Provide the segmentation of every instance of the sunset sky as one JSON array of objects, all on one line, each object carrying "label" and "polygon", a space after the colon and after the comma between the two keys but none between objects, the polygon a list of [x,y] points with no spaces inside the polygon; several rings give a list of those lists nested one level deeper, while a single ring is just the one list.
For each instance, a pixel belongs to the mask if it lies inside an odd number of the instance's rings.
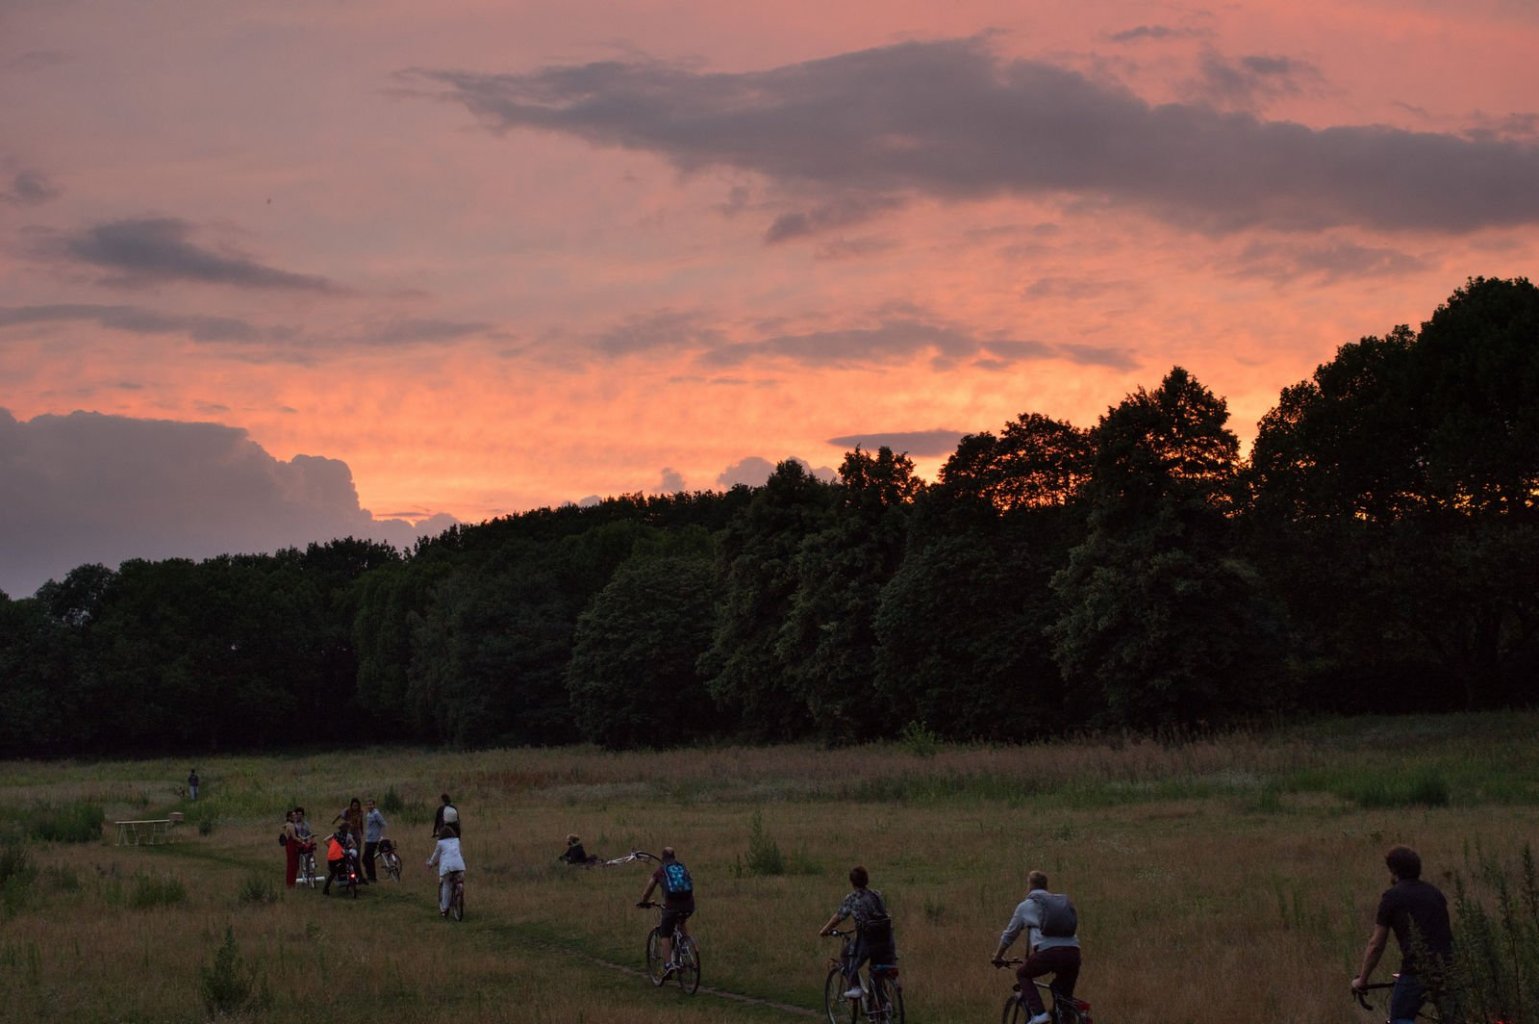
[{"label": "sunset sky", "polygon": [[817,3],[405,0],[0,0],[0,589],[16,598],[83,562],[259,550],[351,533],[408,543],[414,532],[597,495],[718,488],[792,456],[829,468],[856,442],[907,449],[929,479],[960,437],[1035,411],[1089,426],[1111,405],[1180,364],[1228,401],[1242,440],[1278,396],[1346,342],[1422,320],[1469,276],[1535,276],[1539,237],[1539,5],[1527,0],[1296,0],[1214,5],[1083,0]]}]

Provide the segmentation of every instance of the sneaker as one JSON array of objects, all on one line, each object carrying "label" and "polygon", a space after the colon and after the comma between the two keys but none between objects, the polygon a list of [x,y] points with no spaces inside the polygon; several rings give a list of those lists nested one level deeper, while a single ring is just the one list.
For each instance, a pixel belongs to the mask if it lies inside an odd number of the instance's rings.
[{"label": "sneaker", "polygon": [[864,994],[863,989],[859,986],[853,986],[844,993],[845,998],[853,1000],[860,999]]},{"label": "sneaker", "polygon": [[1048,1024],[1051,1018],[1047,1012],[1042,1012],[1031,1017],[1028,1024]]}]

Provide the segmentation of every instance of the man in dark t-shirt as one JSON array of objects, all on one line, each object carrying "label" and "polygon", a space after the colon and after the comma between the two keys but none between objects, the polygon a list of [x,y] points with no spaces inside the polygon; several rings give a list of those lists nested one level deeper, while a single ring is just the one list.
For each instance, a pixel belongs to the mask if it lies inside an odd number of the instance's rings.
[{"label": "man in dark t-shirt", "polygon": [[1412,1023],[1425,1000],[1441,1001],[1447,969],[1452,959],[1452,931],[1445,897],[1438,888],[1420,879],[1421,861],[1417,853],[1406,846],[1397,846],[1388,851],[1385,860],[1391,874],[1392,886],[1382,894],[1375,921],[1376,925],[1364,951],[1361,970],[1351,983],[1355,991],[1363,992],[1384,951],[1389,933],[1393,931],[1402,954],[1401,969],[1392,989],[1389,1011],[1393,1024]]},{"label": "man in dark t-shirt", "polygon": [[663,847],[659,865],[650,877],[649,882],[638,903],[638,907],[648,906],[654,889],[661,887],[664,898],[658,926],[666,972],[677,970],[672,947],[672,936],[676,926],[681,935],[688,935],[686,921],[696,910],[692,879],[686,867],[678,860],[673,847]]}]

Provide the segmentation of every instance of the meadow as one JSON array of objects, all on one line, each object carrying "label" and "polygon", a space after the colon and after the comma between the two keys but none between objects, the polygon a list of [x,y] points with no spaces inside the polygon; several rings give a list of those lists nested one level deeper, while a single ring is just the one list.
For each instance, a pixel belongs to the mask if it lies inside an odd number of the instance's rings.
[{"label": "meadow", "polygon": [[[908,1016],[915,1024],[995,1020],[1011,979],[987,961],[1033,866],[1078,904],[1085,961],[1079,989],[1099,1024],[1371,1021],[1345,994],[1387,878],[1381,854],[1393,842],[1420,849],[1430,878],[1452,891],[1455,876],[1489,905],[1539,831],[1539,713],[1329,721],[1178,742],[1115,736],[1014,747],[950,746],[916,733],[900,744],[844,748],[711,748],[620,754],[582,748],[462,752],[380,749],[184,760],[5,762],[0,774],[0,1021],[202,1022],[222,1007],[247,1020],[551,1022],[795,1021],[815,1019],[831,944],[815,932],[847,890],[847,869],[864,863],[895,916]],[[355,902],[282,887],[284,852],[276,841],[284,808],[303,803],[319,828],[353,796],[381,800],[406,863],[403,880],[369,886]],[[696,997],[652,988],[635,973],[654,914],[633,908],[647,880],[642,864],[586,870],[556,863],[569,831],[604,857],[673,844],[696,878],[705,987]],[[439,792],[451,792],[463,816],[468,915],[460,925],[436,915],[436,876],[424,866]],[[166,846],[117,846],[112,820],[162,817],[176,810],[186,817]],[[196,804],[176,792],[194,762],[204,783]]]}]

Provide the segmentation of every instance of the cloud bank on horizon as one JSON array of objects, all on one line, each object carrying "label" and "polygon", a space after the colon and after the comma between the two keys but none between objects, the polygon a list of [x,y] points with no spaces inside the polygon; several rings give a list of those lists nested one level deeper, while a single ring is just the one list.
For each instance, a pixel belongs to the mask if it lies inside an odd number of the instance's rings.
[{"label": "cloud bank on horizon", "polygon": [[0,506],[0,535],[9,539],[0,549],[0,590],[13,597],[30,596],[46,579],[60,579],[78,565],[98,562],[114,568],[126,559],[205,558],[223,554],[264,553],[347,537],[374,539],[406,549],[420,536],[437,534],[457,521],[451,516],[436,513],[413,522],[398,518],[378,519],[360,506],[348,465],[335,459],[301,455],[287,461],[276,460],[239,429],[211,423],[176,423],[77,412],[66,416],[40,416],[24,423],[0,408],[0,491],[8,496]]}]

